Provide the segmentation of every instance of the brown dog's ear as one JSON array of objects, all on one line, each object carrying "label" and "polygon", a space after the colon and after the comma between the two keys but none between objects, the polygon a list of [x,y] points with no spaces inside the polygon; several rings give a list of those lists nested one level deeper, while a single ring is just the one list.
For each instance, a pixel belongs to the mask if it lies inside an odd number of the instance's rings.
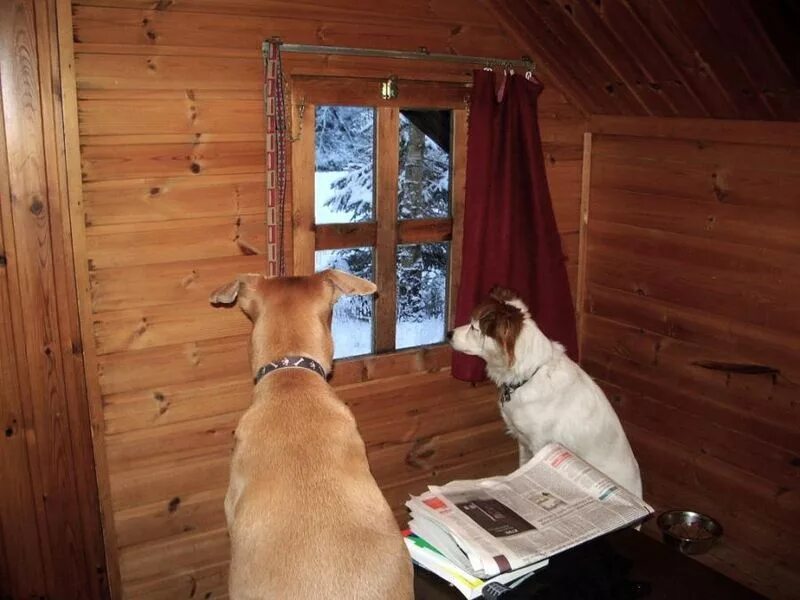
[{"label": "brown dog's ear", "polygon": [[235,303],[239,296],[243,286],[248,285],[253,285],[257,279],[263,277],[259,274],[239,274],[235,280],[224,285],[218,288],[211,293],[209,299],[210,303],[216,305],[229,305]]},{"label": "brown dog's ear", "polygon": [[490,290],[489,296],[501,302],[506,302],[520,298],[517,294],[510,290],[501,286],[497,285]]},{"label": "brown dog's ear", "polygon": [[322,271],[319,275],[332,284],[334,292],[332,302],[336,302],[341,295],[369,295],[377,292],[377,286],[372,282],[348,273],[335,269],[330,269]]},{"label": "brown dog's ear", "polygon": [[216,305],[228,305],[236,302],[241,282],[237,277],[237,279],[218,288],[212,292],[209,298],[210,303]]}]

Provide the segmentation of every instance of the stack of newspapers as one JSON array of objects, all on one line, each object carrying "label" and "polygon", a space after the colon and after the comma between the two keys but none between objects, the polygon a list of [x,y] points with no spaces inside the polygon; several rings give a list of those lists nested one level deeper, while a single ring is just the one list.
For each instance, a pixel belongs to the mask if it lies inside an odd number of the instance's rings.
[{"label": "stack of newspapers", "polygon": [[560,444],[553,443],[544,447],[528,462],[510,475],[470,481],[454,481],[443,486],[430,486],[427,492],[411,498],[406,504],[410,511],[409,530],[406,534],[406,544],[415,563],[452,583],[467,598],[479,598],[488,584],[493,583],[512,588],[546,565],[549,557],[601,535],[641,521],[653,512],[652,508]]}]

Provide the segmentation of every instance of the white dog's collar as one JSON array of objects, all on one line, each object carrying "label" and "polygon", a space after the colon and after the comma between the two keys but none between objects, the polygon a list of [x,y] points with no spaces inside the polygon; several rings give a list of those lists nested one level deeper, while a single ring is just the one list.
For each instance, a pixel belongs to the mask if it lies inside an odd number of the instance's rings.
[{"label": "white dog's collar", "polygon": [[510,402],[512,394],[518,389],[528,383],[538,372],[542,368],[541,364],[527,379],[517,384],[503,384],[500,386],[501,392],[500,400],[501,404],[506,404],[504,403]]}]

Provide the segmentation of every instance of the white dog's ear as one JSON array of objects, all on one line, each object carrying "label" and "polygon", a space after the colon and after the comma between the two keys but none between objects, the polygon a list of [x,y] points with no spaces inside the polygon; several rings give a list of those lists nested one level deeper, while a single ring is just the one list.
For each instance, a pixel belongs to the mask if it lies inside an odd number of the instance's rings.
[{"label": "white dog's ear", "polygon": [[343,295],[367,295],[374,294],[377,290],[377,286],[372,282],[348,273],[335,269],[330,269],[322,271],[319,275],[328,281],[333,287],[334,294],[331,302],[335,302]]},{"label": "white dog's ear", "polygon": [[515,360],[515,347],[517,339],[522,329],[524,318],[522,311],[515,306],[498,301],[488,305],[479,320],[481,332],[496,341],[506,356],[509,366],[512,366]]}]

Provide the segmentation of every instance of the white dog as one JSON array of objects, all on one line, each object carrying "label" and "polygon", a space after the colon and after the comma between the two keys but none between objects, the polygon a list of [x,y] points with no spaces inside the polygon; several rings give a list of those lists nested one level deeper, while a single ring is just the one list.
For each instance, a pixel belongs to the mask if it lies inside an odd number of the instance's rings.
[{"label": "white dog", "polygon": [[453,349],[483,358],[487,364],[487,374],[501,389],[500,406],[502,415],[512,435],[518,440],[520,448],[520,464],[527,462],[537,451],[550,442],[560,442],[629,491],[641,498],[642,488],[639,467],[616,414],[602,391],[586,373],[566,355],[563,346],[548,339],[539,329],[522,301],[508,290],[494,288],[487,299],[474,309],[469,324],[456,328],[449,335]]}]

